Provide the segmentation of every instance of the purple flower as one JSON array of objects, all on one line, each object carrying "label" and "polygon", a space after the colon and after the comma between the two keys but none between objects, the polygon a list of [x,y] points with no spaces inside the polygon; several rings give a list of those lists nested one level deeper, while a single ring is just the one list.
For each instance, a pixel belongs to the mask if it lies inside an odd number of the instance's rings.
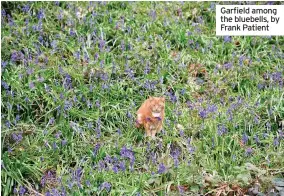
[{"label": "purple flower", "polygon": [[59,131],[55,134],[55,138],[57,138],[57,139],[62,135],[61,131]]},{"label": "purple flower", "polygon": [[69,74],[65,74],[65,77],[63,83],[65,89],[68,90],[72,88],[72,80],[70,75]]},{"label": "purple flower", "polygon": [[256,135],[253,137],[257,145],[258,144],[260,143],[259,137]]},{"label": "purple flower", "polygon": [[227,133],[227,131],[228,131],[226,127],[222,124],[223,125],[218,125],[218,131],[217,132],[219,136],[221,136]]},{"label": "purple flower", "polygon": [[243,66],[243,61],[244,61],[246,57],[243,55],[239,57],[239,65],[242,66]]},{"label": "purple flower", "polygon": [[71,28],[69,34],[71,35],[69,36],[73,36],[72,37],[76,35],[76,32]]},{"label": "purple flower", "polygon": [[157,14],[155,10],[151,10],[150,12],[150,16],[151,16],[153,20],[155,20],[157,16]]},{"label": "purple flower", "polygon": [[233,65],[233,64],[229,62],[224,64],[224,68],[227,70],[231,69]]},{"label": "purple flower", "polygon": [[253,151],[254,150],[250,147],[248,147],[245,151],[245,155],[248,156],[252,155]]},{"label": "purple flower", "polygon": [[271,126],[270,122],[267,122],[266,125],[267,130],[270,131],[271,131]]},{"label": "purple flower", "polygon": [[177,98],[173,92],[172,92],[169,94],[170,98],[170,99],[172,103],[176,103],[177,102]]},{"label": "purple flower", "polygon": [[121,157],[124,158],[128,158],[130,161],[130,163],[131,168],[132,170],[134,165],[135,159],[134,153],[131,149],[130,147],[129,149],[124,146],[123,146],[120,152]]},{"label": "purple flower", "polygon": [[199,116],[203,119],[205,119],[207,117],[207,113],[205,109],[203,109],[199,111]]},{"label": "purple flower", "polygon": [[22,7],[22,11],[28,13],[30,9],[30,6],[27,4]]},{"label": "purple flower", "polygon": [[12,149],[9,145],[8,147],[8,153],[11,153],[12,151]]},{"label": "purple flower", "polygon": [[224,42],[227,43],[232,41],[232,38],[229,36],[224,36]]},{"label": "purple flower", "polygon": [[4,89],[8,90],[9,89],[9,85],[3,80],[1,81],[1,85],[2,85]]},{"label": "purple flower", "polygon": [[215,113],[218,109],[218,108],[214,103],[213,105],[209,105],[207,108],[207,112],[211,113]]},{"label": "purple flower", "polygon": [[182,195],[184,194],[185,189],[186,188],[182,186],[178,186],[179,193]]},{"label": "purple flower", "polygon": [[53,142],[53,146],[52,144],[53,148],[53,150],[56,150],[58,148],[56,142]]},{"label": "purple flower", "polygon": [[10,121],[7,120],[5,124],[6,126],[6,127],[10,128],[11,126],[11,125]]},{"label": "purple flower", "polygon": [[121,161],[119,164],[119,166],[120,170],[124,172],[126,169],[125,165],[125,161]]},{"label": "purple flower", "polygon": [[261,83],[260,82],[257,86],[259,90],[261,90],[265,88],[265,85]]},{"label": "purple flower", "polygon": [[36,79],[40,82],[43,82],[44,80],[45,79],[41,76],[40,76]]},{"label": "purple flower", "polygon": [[112,169],[114,173],[118,173],[119,167],[117,165],[113,165],[113,168]]},{"label": "purple flower", "polygon": [[29,83],[29,88],[32,89],[35,87],[34,83],[32,82]]},{"label": "purple flower", "polygon": [[192,110],[194,109],[194,105],[191,101],[187,101],[186,103],[189,109]]},{"label": "purple flower", "polygon": [[55,121],[54,117],[52,117],[51,119],[50,117],[48,124],[53,125]]},{"label": "purple flower", "polygon": [[67,140],[65,139],[64,138],[61,142],[62,146],[65,146],[67,144]]},{"label": "purple flower", "polygon": [[61,9],[60,12],[57,16],[58,21],[59,20],[62,20],[63,18],[63,14]]},{"label": "purple flower", "polygon": [[93,150],[93,155],[96,156],[101,146],[99,143],[97,144],[96,144],[94,149]]},{"label": "purple flower", "polygon": [[179,162],[178,158],[174,158],[174,164],[175,168],[177,168],[179,164]]},{"label": "purple flower", "polygon": [[87,106],[89,109],[92,108],[92,104],[90,100],[87,100]]},{"label": "purple flower", "polygon": [[17,143],[19,143],[23,138],[22,133],[16,134],[17,133],[13,133],[12,136],[13,140]]},{"label": "purple flower", "polygon": [[149,74],[150,73],[150,69],[149,62],[148,63],[147,61],[146,66],[144,70],[144,74]]},{"label": "purple flower", "polygon": [[162,163],[160,163],[158,168],[158,172],[157,170],[158,174],[162,174],[166,172],[166,168],[164,164]]},{"label": "purple flower", "polygon": [[37,18],[40,19],[44,18],[45,15],[44,10],[45,9],[40,9],[37,15]]},{"label": "purple flower", "polygon": [[243,144],[247,144],[248,143],[248,139],[249,139],[246,133],[244,133],[242,137],[242,140]]},{"label": "purple flower", "polygon": [[99,42],[99,46],[100,50],[104,50],[103,49],[105,46],[106,42],[104,40],[100,40]]},{"label": "purple flower", "polygon": [[111,188],[111,184],[108,182],[103,182],[100,187],[100,189],[101,191],[105,189],[108,193],[109,192]]},{"label": "purple flower", "polygon": [[80,60],[80,51],[76,51],[74,54],[74,57],[78,60]]},{"label": "purple flower", "polygon": [[97,105],[95,106],[99,108],[100,106],[100,101],[98,100],[96,100],[95,104]]},{"label": "purple flower", "polygon": [[120,129],[117,129],[118,136],[119,135],[121,135],[122,134]]},{"label": "purple flower", "polygon": [[96,127],[95,130],[97,134],[96,137],[99,138],[100,138],[101,134],[101,121],[99,117],[96,123]]},{"label": "purple flower", "polygon": [[279,138],[282,139],[284,138],[284,132],[280,130],[278,130],[279,134]]},{"label": "purple flower", "polygon": [[83,170],[80,166],[79,168],[77,168],[73,174],[77,181],[80,182],[83,172]]},{"label": "purple flower", "polygon": [[25,190],[24,186],[20,186],[19,193],[20,195],[24,195],[26,192],[26,188]]},{"label": "purple flower", "polygon": [[55,40],[53,40],[50,44],[53,49],[56,49],[57,47],[57,41]]},{"label": "purple flower", "polygon": [[270,135],[267,133],[263,133],[263,137],[264,139],[268,137]]},{"label": "purple flower", "polygon": [[20,61],[24,59],[24,54],[21,52],[12,52],[11,57],[11,61],[14,62]]},{"label": "purple flower", "polygon": [[274,146],[278,146],[279,144],[279,138],[277,136],[275,139],[274,137],[273,144]]},{"label": "purple flower", "polygon": [[216,147],[215,146],[215,142],[214,137],[211,138],[212,144],[212,148]]},{"label": "purple flower", "polygon": [[131,118],[132,116],[130,112],[128,110],[127,112],[127,118]]},{"label": "purple flower", "polygon": [[6,9],[2,9],[1,11],[1,15],[4,17],[6,17],[6,13],[7,14],[5,10]]},{"label": "purple flower", "polygon": [[183,89],[180,91],[181,95],[184,95],[185,93],[185,89]]},{"label": "purple flower", "polygon": [[255,124],[259,124],[259,118],[256,116],[255,115],[254,120]]},{"label": "purple flower", "polygon": [[7,61],[2,61],[1,64],[1,70],[3,71],[6,67],[8,63]]},{"label": "purple flower", "polygon": [[216,3],[211,3],[210,6],[210,10],[214,11],[215,9],[215,7]]},{"label": "purple flower", "polygon": [[86,182],[87,187],[90,187],[91,185],[90,181],[88,179]]}]

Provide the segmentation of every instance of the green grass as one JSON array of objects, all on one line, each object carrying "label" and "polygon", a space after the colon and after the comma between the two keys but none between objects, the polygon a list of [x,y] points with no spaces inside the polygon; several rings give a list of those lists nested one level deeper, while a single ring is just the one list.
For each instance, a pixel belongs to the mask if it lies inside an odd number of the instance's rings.
[{"label": "green grass", "polygon": [[[227,43],[224,37],[215,36],[215,8],[211,6],[211,2],[169,2],[111,2],[105,3],[61,2],[57,6],[55,2],[9,3],[3,2],[1,7],[7,12],[4,16],[2,12],[1,41],[2,74],[1,79],[1,140],[2,162],[1,181],[2,195],[10,195],[24,192],[30,194],[38,192],[44,195],[49,192],[53,195],[164,195],[216,193],[218,187],[225,183],[237,194],[237,189],[232,187],[242,187],[243,194],[258,181],[262,184],[259,192],[266,193],[273,187],[271,179],[284,177],[284,150],[283,146],[284,108],[283,74],[284,70],[284,36],[265,37],[235,36]],[[163,132],[158,135],[156,141],[145,137],[143,130],[135,129],[136,112],[142,102],[150,96],[166,96],[166,118]],[[195,75],[190,69],[191,64],[201,64]],[[104,181],[112,185],[109,190],[102,188]],[[162,164],[167,168],[164,172],[158,172]],[[29,5],[29,9],[21,10],[25,5]],[[92,151],[100,144],[96,154]],[[13,20],[8,19],[7,13],[11,15]],[[44,9],[44,15],[40,14],[40,9]]]}]

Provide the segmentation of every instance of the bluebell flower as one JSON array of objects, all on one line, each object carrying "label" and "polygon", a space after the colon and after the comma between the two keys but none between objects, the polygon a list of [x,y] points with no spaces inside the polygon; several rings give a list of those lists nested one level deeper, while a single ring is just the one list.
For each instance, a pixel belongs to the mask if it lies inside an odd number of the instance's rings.
[{"label": "bluebell flower", "polygon": [[112,169],[114,173],[118,173],[119,170],[119,166],[117,165],[113,165],[113,168]]},{"label": "bluebell flower", "polygon": [[232,40],[231,36],[224,36],[224,42],[227,43],[232,41]]},{"label": "bluebell flower", "polygon": [[1,64],[1,71],[3,71],[6,67],[8,63],[7,61],[2,61]]},{"label": "bluebell flower", "polygon": [[160,163],[158,168],[158,172],[157,170],[158,174],[162,174],[166,172],[166,168],[164,164],[162,163]]},{"label": "bluebell flower", "polygon": [[52,146],[54,151],[55,150],[58,148],[56,142],[53,142]]},{"label": "bluebell flower", "polygon": [[9,89],[9,85],[3,80],[1,80],[1,85],[2,85],[4,89],[8,90]]},{"label": "bluebell flower", "polygon": [[275,137],[273,141],[273,145],[276,146],[280,145],[279,144],[279,138],[277,137]]},{"label": "bluebell flower", "polygon": [[20,52],[14,51],[16,52],[12,52],[11,57],[11,61],[14,62],[20,61],[24,59],[24,54],[21,52]]},{"label": "bluebell flower", "polygon": [[207,111],[204,109],[200,109],[199,112],[199,116],[203,119],[207,118]]},{"label": "bluebell flower", "polygon": [[64,138],[61,142],[61,145],[64,146],[67,144],[67,140],[65,139]]},{"label": "bluebell flower", "polygon": [[217,132],[219,136],[221,136],[227,133],[228,130],[223,124],[221,125],[216,126],[218,127],[218,131]]},{"label": "bluebell flower", "polygon": [[271,131],[271,126],[270,122],[267,122],[266,125],[267,130],[270,131]]},{"label": "bluebell flower", "polygon": [[231,69],[233,65],[233,64],[229,62],[224,64],[224,68],[227,70]]},{"label": "bluebell flower", "polygon": [[119,166],[120,170],[124,172],[126,170],[125,163],[124,161],[120,161]]},{"label": "bluebell flower", "polygon": [[253,149],[249,147],[245,150],[245,155],[248,156],[252,155],[253,151]]},{"label": "bluebell flower", "polygon": [[249,139],[246,133],[244,133],[242,137],[242,140],[243,144],[247,144],[248,143],[248,139]]},{"label": "bluebell flower", "polygon": [[37,15],[37,18],[40,19],[44,18],[45,16],[44,9],[40,9]]},{"label": "bluebell flower", "polygon": [[135,161],[135,159],[134,152],[130,149],[129,149],[125,146],[123,146],[120,152],[121,157],[124,158],[129,158],[130,162],[130,165],[132,169]]},{"label": "bluebell flower", "polygon": [[26,192],[26,190],[24,186],[20,186],[19,193],[20,195],[24,195]]},{"label": "bluebell flower", "polygon": [[105,189],[108,193],[109,192],[111,188],[111,184],[108,182],[104,182],[100,185],[100,189],[101,191]]},{"label": "bluebell flower", "polygon": [[32,82],[29,83],[29,88],[32,89],[35,87],[34,83]]},{"label": "bluebell flower", "polygon": [[16,196],[18,194],[18,190],[15,188],[14,187],[13,192]]},{"label": "bluebell flower", "polygon": [[122,134],[120,129],[117,129],[118,136],[119,135],[121,135]]},{"label": "bluebell flower", "polygon": [[256,143],[257,144],[261,143],[260,142],[259,138],[256,134],[254,137],[254,139]]}]

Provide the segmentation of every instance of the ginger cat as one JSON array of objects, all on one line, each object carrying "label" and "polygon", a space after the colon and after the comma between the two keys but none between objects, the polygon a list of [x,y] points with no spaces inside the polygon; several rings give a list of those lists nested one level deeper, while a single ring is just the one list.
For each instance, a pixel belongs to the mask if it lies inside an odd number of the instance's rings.
[{"label": "ginger cat", "polygon": [[165,113],[164,109],[165,107],[165,98],[163,97],[149,97],[140,107],[137,112],[137,116],[136,127],[141,127],[139,126],[143,125],[146,131],[146,136],[150,136],[154,138],[156,133],[160,132],[162,129]]}]

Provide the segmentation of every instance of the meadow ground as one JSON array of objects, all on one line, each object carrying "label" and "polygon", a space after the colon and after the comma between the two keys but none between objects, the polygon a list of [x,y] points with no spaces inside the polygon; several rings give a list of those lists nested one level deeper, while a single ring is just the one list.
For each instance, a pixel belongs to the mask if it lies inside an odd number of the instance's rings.
[{"label": "meadow ground", "polygon": [[[1,19],[1,89],[1,142],[1,181],[2,195],[156,195],[193,195],[209,193],[207,195],[234,194],[264,194],[274,191],[274,195],[280,194],[284,187],[284,142],[283,138],[284,114],[284,95],[283,84],[284,62],[284,36],[248,37],[215,37],[215,2],[209,2],[76,2],[29,2],[13,3],[2,2]],[[164,129],[155,140],[145,138],[143,130],[135,128],[135,114],[140,105],[149,96],[166,96],[166,117]]]}]

